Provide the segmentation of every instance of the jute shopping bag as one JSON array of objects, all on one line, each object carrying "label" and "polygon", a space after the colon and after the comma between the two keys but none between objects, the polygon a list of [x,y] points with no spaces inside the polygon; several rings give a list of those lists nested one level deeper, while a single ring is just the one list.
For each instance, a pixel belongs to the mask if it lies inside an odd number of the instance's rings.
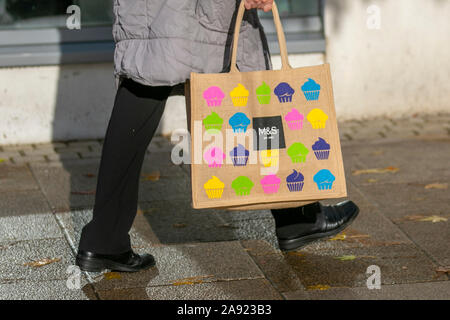
[{"label": "jute shopping bag", "polygon": [[236,19],[230,72],[215,74],[191,73],[188,96],[190,109],[192,199],[194,208],[215,208],[248,209],[289,207],[317,200],[343,197],[347,196],[345,178],[335,110],[329,64],[293,69],[289,64],[285,38],[276,5],[272,9],[280,47],[282,66],[281,70],[267,70],[251,72],[240,72],[236,67],[237,46],[240,28],[245,8],[242,0]]}]

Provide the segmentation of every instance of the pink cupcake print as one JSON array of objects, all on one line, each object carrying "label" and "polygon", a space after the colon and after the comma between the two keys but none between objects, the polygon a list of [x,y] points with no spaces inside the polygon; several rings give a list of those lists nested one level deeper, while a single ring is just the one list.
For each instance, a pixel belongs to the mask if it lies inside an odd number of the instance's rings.
[{"label": "pink cupcake print", "polygon": [[292,109],[292,110],[285,115],[287,116],[284,117],[289,129],[294,130],[301,130],[303,126],[304,115],[300,113],[297,109],[293,108]]},{"label": "pink cupcake print", "polygon": [[203,96],[206,101],[208,106],[211,107],[221,106],[223,100],[225,96],[224,92],[219,87],[215,86],[211,86],[203,92]]},{"label": "pink cupcake print", "polygon": [[220,148],[214,147],[210,147],[212,148],[207,149],[204,154],[203,157],[204,159],[207,163],[210,168],[220,168],[223,164],[226,156],[222,151]]},{"label": "pink cupcake print", "polygon": [[270,194],[277,193],[280,185],[281,179],[275,175],[267,175],[260,181],[264,192],[266,194]]}]

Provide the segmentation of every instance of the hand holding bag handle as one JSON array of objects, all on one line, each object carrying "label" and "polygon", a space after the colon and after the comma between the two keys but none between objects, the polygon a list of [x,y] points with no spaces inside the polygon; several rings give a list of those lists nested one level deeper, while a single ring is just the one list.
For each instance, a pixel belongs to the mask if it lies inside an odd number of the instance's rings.
[{"label": "hand holding bag handle", "polygon": [[[288,70],[292,69],[289,63],[285,36],[281,22],[277,6],[274,0],[272,10],[275,25],[277,33],[280,50],[280,53],[282,62],[282,66],[281,70]],[[230,73],[240,72],[239,71],[236,66],[237,50],[240,31],[241,26],[245,10],[245,0],[242,0],[240,4],[236,20],[233,41],[232,53]]]}]

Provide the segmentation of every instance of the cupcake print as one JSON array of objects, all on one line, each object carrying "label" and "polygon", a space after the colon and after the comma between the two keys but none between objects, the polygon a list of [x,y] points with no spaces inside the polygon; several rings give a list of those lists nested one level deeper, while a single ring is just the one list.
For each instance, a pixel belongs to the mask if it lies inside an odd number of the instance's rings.
[{"label": "cupcake print", "polygon": [[229,119],[229,123],[233,130],[233,132],[244,132],[244,134],[247,130],[248,125],[250,124],[250,120],[245,114],[241,112],[237,112]]},{"label": "cupcake print", "polygon": [[232,181],[232,185],[231,185],[234,190],[236,194],[236,195],[241,196],[249,195],[254,185],[254,184],[248,177],[244,176],[239,176],[234,180]]},{"label": "cupcake print", "polygon": [[320,92],[321,86],[314,81],[313,79],[309,78],[308,77],[308,81],[307,81],[303,84],[301,88],[307,101],[309,101],[318,100]]},{"label": "cupcake print", "polygon": [[207,149],[204,154],[203,157],[204,159],[207,163],[210,168],[218,168],[222,167],[223,164],[226,157],[225,155],[220,148],[214,147],[210,147],[212,148]]},{"label": "cupcake print", "polygon": [[263,178],[260,182],[262,186],[263,190],[265,194],[270,194],[277,193],[280,185],[281,179],[279,178],[275,175],[268,175]]},{"label": "cupcake print", "polygon": [[209,199],[220,199],[222,196],[224,189],[225,184],[219,179],[215,176],[211,176],[213,177],[205,183],[204,186],[205,191]]},{"label": "cupcake print", "polygon": [[265,168],[266,167],[274,167],[278,166],[279,158],[279,150],[269,150],[271,149],[267,150],[260,151],[261,161]]},{"label": "cupcake print", "polygon": [[317,185],[319,190],[328,190],[332,189],[333,182],[335,181],[335,177],[330,171],[326,169],[321,170],[315,174],[313,179],[314,181]]},{"label": "cupcake print", "polygon": [[263,84],[256,89],[256,92],[257,98],[260,104],[270,104],[271,96],[271,89],[264,81]]},{"label": "cupcake print", "polygon": [[203,96],[206,101],[208,106],[210,107],[214,107],[221,106],[223,100],[225,96],[224,92],[219,87],[215,86],[211,86],[203,92]]},{"label": "cupcake print", "polygon": [[290,102],[292,101],[292,97],[295,92],[295,91],[288,83],[284,82],[282,82],[276,87],[274,91],[275,95],[277,95],[278,98],[280,103]]},{"label": "cupcake print", "polygon": [[320,109],[316,108],[312,110],[311,110],[307,116],[307,120],[311,123],[313,129],[320,129],[325,128],[326,124],[326,122],[328,119],[328,115],[323,111]]},{"label": "cupcake print", "polygon": [[223,120],[216,112],[212,112],[212,113],[203,119],[203,123],[206,131],[208,131],[221,130],[223,122]]},{"label": "cupcake print", "polygon": [[309,151],[302,143],[296,142],[297,143],[293,143],[287,150],[287,153],[289,157],[290,157],[293,163],[296,163],[305,162]]},{"label": "cupcake print", "polygon": [[229,152],[230,156],[232,160],[234,166],[246,166],[247,162],[248,162],[249,154],[250,153],[243,145],[239,144]]},{"label": "cupcake print", "polygon": [[315,155],[318,160],[325,160],[329,158],[330,148],[330,144],[327,143],[324,139],[319,137],[317,141],[312,145],[312,150],[314,151]]},{"label": "cupcake print", "polygon": [[249,96],[249,92],[243,85],[239,83],[238,86],[233,89],[230,93],[230,95],[232,99],[233,105],[237,107],[243,107],[247,105],[248,98]]},{"label": "cupcake print", "polygon": [[286,117],[284,117],[289,129],[292,130],[301,130],[303,126],[304,115],[300,113],[297,109],[293,108],[291,108],[293,109],[284,116]]},{"label": "cupcake print", "polygon": [[302,191],[304,183],[304,175],[294,169],[292,173],[291,174],[287,176],[286,180],[288,188],[290,192],[295,192]]}]

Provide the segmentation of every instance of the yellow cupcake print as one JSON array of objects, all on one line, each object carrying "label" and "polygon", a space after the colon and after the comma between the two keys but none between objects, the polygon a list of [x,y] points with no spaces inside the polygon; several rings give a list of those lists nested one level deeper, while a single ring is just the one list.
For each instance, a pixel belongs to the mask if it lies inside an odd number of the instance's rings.
[{"label": "yellow cupcake print", "polygon": [[320,109],[316,108],[312,110],[311,110],[307,116],[307,120],[311,123],[313,129],[320,129],[325,128],[326,124],[326,122],[328,119],[328,115],[323,111]]},{"label": "yellow cupcake print", "polygon": [[222,196],[224,190],[225,184],[219,179],[215,176],[211,176],[213,177],[204,184],[204,188],[209,199],[220,199]]},{"label": "yellow cupcake print", "polygon": [[263,163],[264,167],[274,167],[278,166],[279,158],[279,150],[264,150],[260,152],[261,158],[261,162]]},{"label": "yellow cupcake print", "polygon": [[249,95],[249,91],[240,83],[238,83],[238,86],[233,89],[230,93],[233,103],[234,106],[239,107],[243,107],[247,105],[247,103]]}]

